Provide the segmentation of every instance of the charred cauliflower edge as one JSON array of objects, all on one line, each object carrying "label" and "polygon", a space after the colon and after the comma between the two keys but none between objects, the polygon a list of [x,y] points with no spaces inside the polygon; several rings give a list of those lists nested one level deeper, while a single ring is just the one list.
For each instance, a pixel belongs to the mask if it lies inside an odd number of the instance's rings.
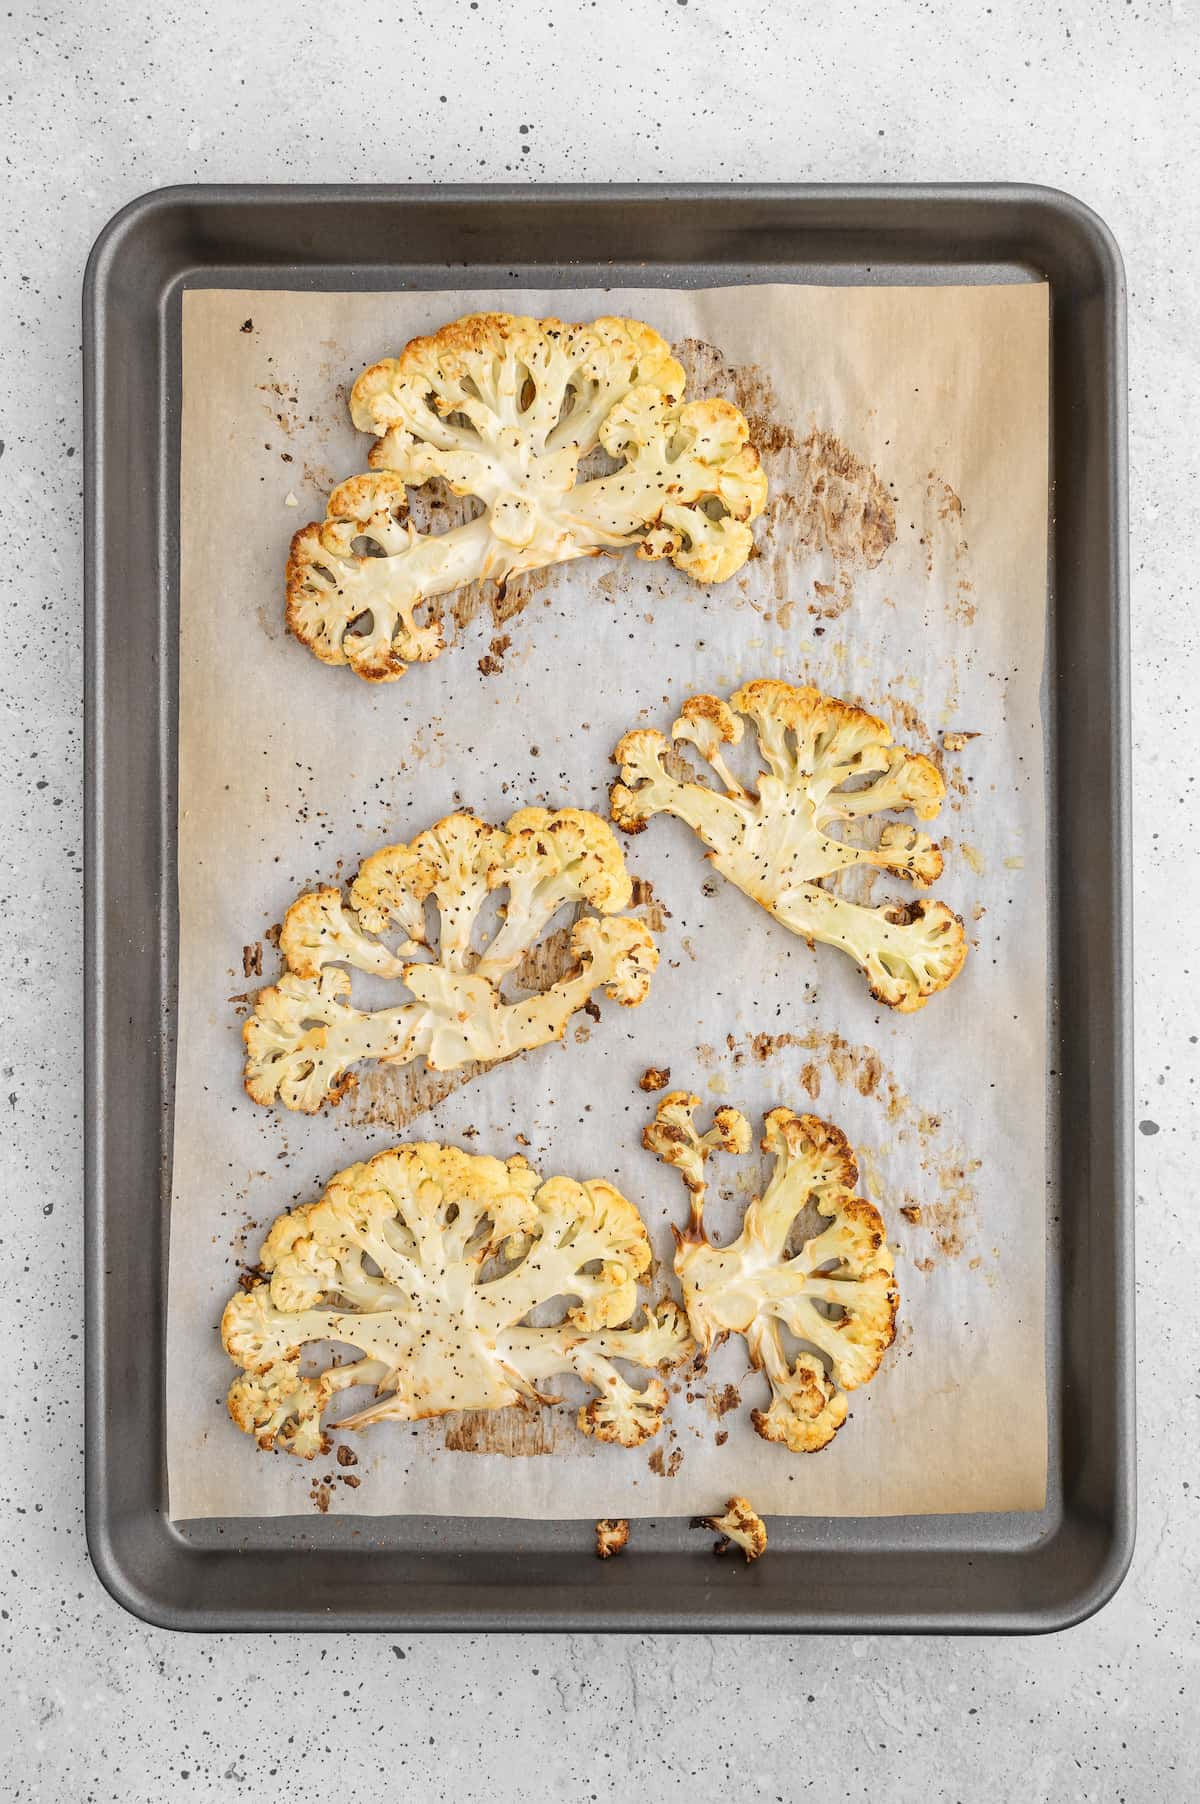
[{"label": "charred cauliflower edge", "polygon": [[596,1554],[602,1560],[607,1560],[621,1553],[628,1543],[630,1536],[630,1523],[628,1519],[608,1519],[599,1519],[595,1524],[595,1536]]},{"label": "charred cauliflower edge", "polygon": [[[886,810],[912,810],[921,821],[936,817],[946,790],[941,774],[928,758],[892,745],[888,726],[865,710],[807,687],[764,678],[739,688],[727,703],[710,694],[690,698],[672,728],[673,745],[688,744],[706,760],[724,789],[699,781],[679,780],[667,767],[672,745],[660,732],[639,728],[625,735],[612,755],[622,772],[611,793],[611,817],[628,833],[640,832],[655,814],[670,813],[687,823],[709,848],[707,856],[719,872],[792,931],[809,941],[838,946],[860,965],[877,1000],[901,1012],[913,1012],[956,977],[966,957],[966,936],[961,918],[940,900],[861,906],[821,888],[818,880],[854,866],[882,867],[925,889],[943,873],[942,853],[927,835],[898,821],[886,824],[875,847],[832,837],[826,828],[857,822]],[[741,743],[744,716],[753,724],[765,770],[752,788],[743,787],[724,759],[722,748]],[[872,780],[852,790],[844,785],[865,776]]]},{"label": "charred cauliflower edge", "polygon": [[[337,1102],[357,1080],[352,1067],[366,1060],[401,1065],[423,1058],[432,1070],[447,1071],[472,1061],[494,1062],[564,1037],[567,1022],[600,989],[626,1007],[643,1002],[659,959],[653,936],[643,922],[620,914],[632,900],[632,886],[619,845],[607,823],[589,811],[528,808],[496,828],[467,813],[451,814],[407,843],[384,848],[366,859],[350,888],[349,905],[336,887],[305,894],[288,910],[279,942],[287,974],[260,992],[244,1028],[246,1090],[256,1102],[314,1114],[326,1100]],[[501,989],[564,906],[590,906],[571,928],[572,971],[547,989],[505,1002]],[[399,981],[415,1000],[365,1013],[348,1002],[352,982],[345,966]],[[507,890],[502,925],[482,951],[471,944],[479,913],[491,892]],[[436,954],[430,942],[425,904],[432,898],[438,921]],[[376,937],[391,928],[402,936],[396,953]]]},{"label": "charred cauliflower edge", "polygon": [[[318,1201],[277,1217],[261,1250],[262,1279],[229,1300],[220,1323],[224,1349],[244,1371],[228,1391],[229,1414],[259,1445],[310,1458],[329,1447],[321,1416],[333,1396],[354,1386],[371,1385],[377,1400],[334,1425],[341,1432],[388,1420],[412,1421],[462,1409],[487,1410],[560,1401],[544,1387],[562,1374],[573,1374],[596,1393],[577,1413],[578,1427],[598,1440],[634,1448],[657,1433],[669,1391],[657,1376],[694,1351],[683,1312],[668,1297],[643,1307],[638,1290],[651,1265],[651,1246],[637,1209],[609,1183],[556,1176],[544,1182],[520,1155],[504,1160],[438,1144],[412,1143],[389,1149],[336,1175]],[[360,1357],[306,1375],[301,1368],[306,1345],[331,1342],[356,1348]],[[553,1326],[529,1325],[530,1312],[558,1297],[573,1301]],[[627,1383],[614,1361],[652,1373],[641,1391]]]},{"label": "charred cauliflower edge", "polygon": [[747,1499],[741,1496],[734,1496],[727,1501],[725,1514],[692,1518],[691,1527],[706,1528],[717,1532],[720,1538],[713,1546],[713,1552],[719,1555],[728,1552],[731,1546],[737,1545],[741,1550],[748,1564],[760,1557],[766,1549],[768,1536],[764,1522]]},{"label": "charred cauliflower edge", "polygon": [[[766,1377],[773,1397],[768,1410],[751,1412],[757,1433],[796,1452],[816,1452],[828,1444],[847,1418],[847,1392],[870,1381],[894,1338],[898,1298],[892,1256],[878,1209],[854,1192],[859,1177],[852,1150],[840,1129],[817,1117],[776,1107],[765,1116],[763,1150],[775,1154],[775,1168],[764,1193],[747,1207],[740,1236],[725,1247],[712,1246],[704,1230],[705,1166],[714,1149],[745,1153],[752,1143],[749,1123],[735,1108],[720,1109],[709,1132],[701,1136],[694,1122],[700,1098],[678,1090],[664,1097],[642,1137],[646,1148],[679,1170],[692,1200],[688,1225],[676,1234],[675,1261],[691,1331],[703,1355],[732,1332],[744,1336],[753,1365]],[[797,1218],[811,1201],[830,1225],[792,1254],[788,1238]],[[780,1329],[805,1345],[792,1361],[785,1348]],[[834,1317],[816,1306],[834,1306]]]},{"label": "charred cauliflower edge", "polygon": [[[763,511],[768,487],[743,414],[723,398],[683,403],[684,373],[664,339],[640,321],[606,317],[584,325],[494,313],[463,316],[360,374],[350,397],[354,425],[378,438],[369,458],[373,473],[353,477],[332,492],[324,522],[305,525],[293,538],[287,569],[287,622],[292,633],[326,664],[345,665],[375,683],[399,678],[410,663],[431,661],[444,649],[440,623],[417,618],[425,602],[481,578],[502,582],[520,572],[635,544],[640,558],[667,558],[701,583],[721,582],[742,568],[753,546],[750,522]],[[480,516],[440,534],[422,535],[409,523],[407,490],[435,479],[483,504]],[[622,462],[614,473],[579,482],[579,461],[598,448]]]}]

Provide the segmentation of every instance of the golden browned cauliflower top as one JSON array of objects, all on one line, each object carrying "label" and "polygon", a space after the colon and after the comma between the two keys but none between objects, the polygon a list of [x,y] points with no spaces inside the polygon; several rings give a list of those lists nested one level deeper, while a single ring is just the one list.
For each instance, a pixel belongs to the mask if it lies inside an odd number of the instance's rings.
[{"label": "golden browned cauliflower top", "polygon": [[[261,1251],[261,1280],[231,1297],[222,1320],[222,1344],[243,1372],[229,1391],[229,1414],[260,1443],[309,1458],[327,1446],[321,1415],[335,1394],[366,1384],[377,1399],[335,1425],[344,1431],[386,1420],[410,1421],[462,1409],[483,1410],[556,1401],[546,1385],[570,1372],[597,1394],[577,1412],[580,1429],[598,1439],[634,1447],[657,1432],[669,1393],[656,1376],[640,1391],[623,1378],[616,1362],[651,1372],[674,1365],[692,1349],[684,1316],[669,1299],[644,1309],[638,1291],[652,1260],[645,1228],[635,1207],[605,1180],[541,1179],[520,1155],[504,1160],[434,1143],[400,1144],[336,1175],[320,1199],[276,1218]],[[357,1359],[302,1371],[305,1352],[320,1342],[357,1348]],[[534,1325],[529,1317],[555,1301],[559,1309],[553,1325]]]},{"label": "golden browned cauliflower top", "polygon": [[[642,322],[611,317],[580,325],[496,313],[462,317],[365,371],[354,385],[350,408],[357,427],[376,436],[369,475],[355,476],[333,491],[324,523],[305,525],[293,540],[287,573],[287,619],[292,632],[321,659],[373,681],[394,680],[412,663],[434,659],[444,647],[440,627],[424,604],[477,578],[502,582],[520,572],[632,545],[642,558],[667,558],[702,583],[724,581],[745,563],[752,546],[751,522],[765,505],[766,481],[741,412],[725,399],[683,400],[685,377],[665,340]],[[436,479],[480,505],[478,516],[439,534],[421,534],[409,521],[408,489]],[[580,461],[600,449],[618,468],[581,482]]]},{"label": "golden browned cauliflower top", "polygon": [[[809,941],[836,945],[859,964],[876,999],[904,1013],[917,1009],[958,975],[967,951],[962,920],[940,900],[861,906],[823,888],[820,881],[857,866],[888,870],[924,889],[942,875],[942,853],[927,835],[899,821],[884,824],[876,843],[834,835],[837,828],[852,836],[882,812],[911,810],[921,821],[936,816],[946,791],[941,774],[928,758],[893,745],[886,724],[864,710],[815,690],[768,679],[747,683],[726,702],[710,694],[690,698],[672,728],[672,745],[688,744],[707,762],[721,786],[681,777],[671,743],[659,732],[640,728],[625,735],[613,755],[622,772],[610,798],[613,819],[628,832],[638,832],[658,813],[674,814],[700,836],[716,869],[792,931]],[[741,744],[747,719],[756,733],[762,769],[748,786],[732,771],[723,749]]]},{"label": "golden browned cauliflower top", "polygon": [[[659,958],[653,936],[643,923],[620,912],[631,904],[632,884],[608,823],[586,810],[521,810],[501,829],[466,813],[451,814],[407,843],[384,848],[364,861],[346,899],[339,888],[305,893],[287,912],[279,944],[288,969],[278,983],[261,991],[244,1029],[246,1090],[255,1101],[310,1113],[341,1097],[355,1080],[353,1067],[367,1060],[397,1065],[423,1059],[432,1070],[447,1071],[474,1061],[495,1062],[563,1037],[568,1020],[599,990],[627,1007],[643,1002]],[[520,968],[561,910],[588,908],[570,927],[570,970],[546,990],[521,993]],[[351,1006],[349,968],[398,981],[412,999],[366,1013]],[[477,946],[479,913],[493,892],[506,893],[502,926],[486,946]],[[433,902],[436,933],[427,924],[427,903]]]},{"label": "golden browned cauliflower top", "polygon": [[[691,1199],[688,1225],[676,1234],[675,1268],[680,1278],[691,1330],[703,1354],[730,1333],[744,1336],[753,1365],[766,1377],[773,1396],[770,1407],[751,1416],[760,1435],[802,1453],[826,1447],[847,1417],[846,1392],[871,1380],[894,1337],[898,1296],[892,1257],[878,1209],[855,1193],[858,1175],[853,1153],[841,1130],[815,1116],[776,1107],[765,1116],[763,1150],[774,1155],[774,1170],[762,1196],[749,1203],[739,1236],[724,1247],[711,1245],[704,1228],[707,1160],[716,1148],[744,1154],[752,1144],[749,1123],[736,1109],[725,1108],[705,1135],[695,1127],[699,1097],[679,1090],[664,1097],[643,1137],[647,1148],[680,1171]],[[823,1226],[795,1247],[793,1230],[811,1204]],[[802,1345],[793,1356],[781,1332]]]}]

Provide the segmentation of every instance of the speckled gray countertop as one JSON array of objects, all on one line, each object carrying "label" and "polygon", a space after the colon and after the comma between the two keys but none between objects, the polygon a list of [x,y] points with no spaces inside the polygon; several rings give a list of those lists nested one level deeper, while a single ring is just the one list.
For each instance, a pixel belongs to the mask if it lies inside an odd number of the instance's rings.
[{"label": "speckled gray countertop", "polygon": [[[1195,1686],[1200,1580],[1197,1546],[1200,1211],[1184,1172],[1197,1069],[1200,1006],[1188,999],[1194,971],[1200,662],[1194,627],[1200,404],[1200,194],[1195,179],[1200,23],[1188,0],[1035,7],[942,0],[811,9],[785,0],[590,0],[439,0],[383,8],[202,0],[150,9],[73,0],[18,9],[5,24],[5,239],[0,265],[0,522],[10,649],[0,678],[7,949],[0,1344],[8,1454],[0,1480],[0,1790],[5,1800],[311,1799],[337,1797],[753,1799],[1108,1800],[1137,1804],[1190,1796],[1200,1752]],[[1138,1032],[1141,1522],[1135,1566],[1115,1601],[1087,1625],[1049,1641],[617,1639],[182,1638],[141,1626],[108,1599],[89,1569],[82,1520],[81,1163],[81,565],[79,292],[87,248],[113,210],[148,187],[190,181],[1019,179],[1066,187],[1100,211],[1124,248],[1130,283]]]}]

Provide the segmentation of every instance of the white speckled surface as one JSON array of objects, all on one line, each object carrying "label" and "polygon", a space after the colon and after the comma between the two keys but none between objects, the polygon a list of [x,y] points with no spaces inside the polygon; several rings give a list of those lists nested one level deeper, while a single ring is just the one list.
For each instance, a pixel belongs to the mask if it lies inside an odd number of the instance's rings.
[{"label": "white speckled surface", "polygon": [[[808,1794],[941,1804],[980,1799],[1101,1799],[1136,1804],[1188,1797],[1200,1746],[1194,1684],[1200,1592],[1196,1531],[1200,1319],[1185,1281],[1200,1254],[1200,1218],[1184,1173],[1200,1022],[1190,991],[1195,853],[1181,871],[1173,848],[1194,841],[1199,653],[1192,624],[1198,507],[1200,192],[1194,183],[1200,26],[1187,0],[1037,8],[942,1],[809,9],[783,1],[639,0],[623,5],[458,0],[332,10],[309,1],[253,9],[225,0],[144,10],[75,0],[10,13],[5,29],[5,242],[0,264],[0,460],[10,651],[0,683],[6,919],[14,987],[5,1044],[0,1350],[9,1451],[0,1484],[0,1791],[6,1800],[309,1799],[402,1793],[418,1798],[622,1797],[791,1800]],[[1022,179],[1067,187],[1107,218],[1125,251],[1130,282],[1139,1031],[1141,1529],[1135,1566],[1115,1602],[1065,1639],[1035,1642],[616,1640],[183,1639],[139,1626],[106,1598],[89,1570],[82,1527],[80,1276],[80,520],[79,283],[89,243],[115,208],[152,185],[189,180],[488,180],[533,179]]]}]

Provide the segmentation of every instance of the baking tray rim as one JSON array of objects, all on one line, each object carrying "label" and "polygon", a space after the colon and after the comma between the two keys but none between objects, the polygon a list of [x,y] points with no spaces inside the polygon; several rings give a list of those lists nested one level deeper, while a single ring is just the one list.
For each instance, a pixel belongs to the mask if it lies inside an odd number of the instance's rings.
[{"label": "baking tray rim", "polygon": [[[510,1629],[587,1628],[735,1631],[866,1628],[889,1632],[1054,1632],[1086,1619],[1112,1597],[1130,1567],[1135,1531],[1131,1146],[1132,1038],[1130,872],[1121,851],[1129,844],[1127,460],[1124,275],[1119,249],[1106,223],[1084,203],[1059,189],[1031,184],[716,184],[182,185],[150,190],[122,207],[97,235],[84,277],[86,729],[85,800],[85,1148],[87,1415],[86,1523],[89,1552],[102,1584],[122,1607],[155,1626],[212,1630],[235,1628]],[[1115,1413],[1114,1466],[1104,1550],[1086,1585],[1062,1605],[1014,1608],[961,1619],[952,1611],[906,1611],[876,1622],[855,1613],[806,1621],[791,1610],[756,1609],[749,1617],[718,1597],[712,1610],[614,1607],[590,1587],[575,1587],[581,1603],[525,1609],[503,1602],[453,1610],[440,1601],[366,1624],[358,1611],[249,1611],[174,1605],[130,1571],[113,1535],[105,1422],[108,1373],[99,1355],[105,1279],[98,1242],[106,1218],[103,1149],[104,901],[102,688],[92,682],[104,669],[102,630],[107,623],[101,502],[103,417],[97,401],[106,283],[131,231],[159,211],[184,208],[349,202],[387,205],[545,203],[637,205],[683,198],[729,205],[763,201],[803,208],[969,204],[991,212],[999,205],[1032,207],[1082,242],[1097,263],[1108,328],[1108,400],[1112,413],[1106,468],[1111,516],[1109,700],[1116,725],[1109,789],[1117,856],[1112,885],[1113,1091],[1124,1105],[1114,1126],[1112,1231]],[[161,1511],[155,1517],[173,1558],[202,1559]],[[195,272],[181,265],[160,289],[158,304]],[[958,260],[926,257],[912,262],[933,272]],[[264,259],[263,285],[270,285],[272,264]],[[315,269],[346,266],[312,258]],[[1064,1511],[1054,1541],[1070,1525]],[[593,257],[577,261],[594,268],[605,260]]]}]

